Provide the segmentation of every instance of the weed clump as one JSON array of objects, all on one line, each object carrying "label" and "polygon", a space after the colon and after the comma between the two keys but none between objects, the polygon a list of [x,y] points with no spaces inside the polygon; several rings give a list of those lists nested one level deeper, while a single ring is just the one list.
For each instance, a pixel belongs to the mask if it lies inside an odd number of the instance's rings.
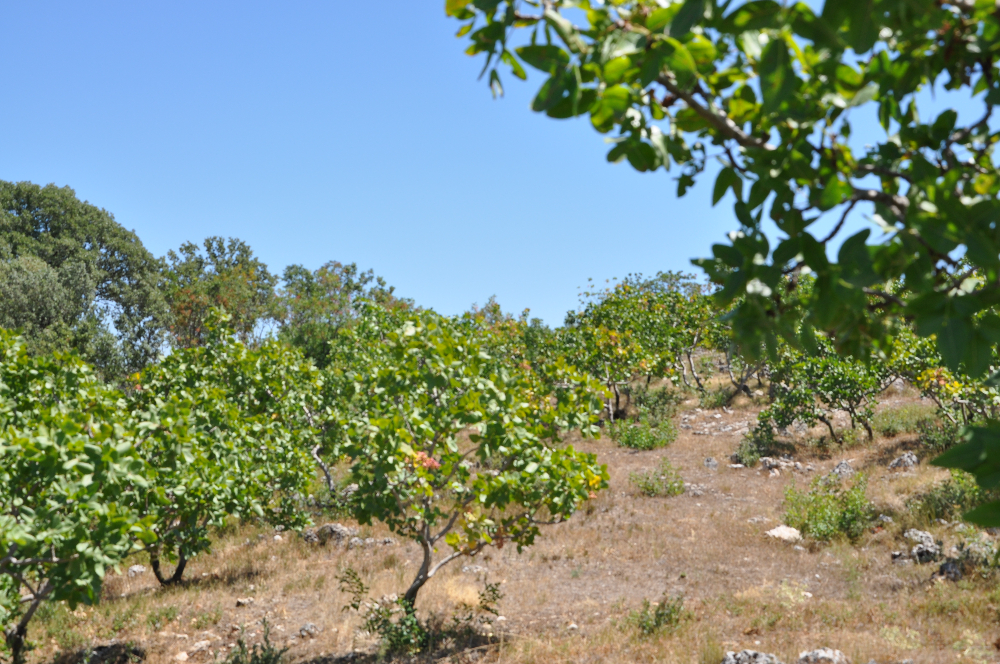
[{"label": "weed clump", "polygon": [[671,464],[668,459],[664,457],[656,469],[642,473],[631,473],[630,478],[630,483],[637,488],[641,494],[651,497],[665,497],[678,495],[684,492],[684,484],[678,472]]},{"label": "weed clump", "polygon": [[815,479],[807,492],[799,491],[792,485],[785,492],[785,523],[799,530],[804,534],[817,540],[828,541],[841,535],[855,541],[873,522],[875,517],[874,509],[866,496],[867,478],[863,475],[856,478],[852,487],[844,489],[838,478],[830,476]]},{"label": "weed clump", "polygon": [[906,404],[901,406],[880,411],[875,414],[872,423],[873,429],[879,434],[886,437],[893,437],[907,433],[915,433],[925,426],[933,426],[936,419],[935,415],[936,409],[932,406],[921,404]]},{"label": "weed clump", "polygon": [[609,425],[609,436],[622,447],[645,451],[661,448],[670,445],[677,438],[677,430],[674,424],[669,420],[661,422],[658,426],[653,426],[645,419],[636,424],[626,421],[619,421]]},{"label": "weed clump", "polygon": [[937,420],[929,419],[918,423],[917,428],[920,435],[921,444],[929,450],[936,453],[943,452],[956,444],[960,442],[961,432],[960,426],[947,420]]},{"label": "weed clump", "polygon": [[949,479],[935,486],[928,491],[912,498],[907,503],[907,509],[919,524],[928,524],[940,520],[952,521],[960,518],[965,513],[985,503],[1000,499],[1000,489],[986,490],[977,484],[973,475],[960,470],[952,470]]},{"label": "weed clump", "polygon": [[249,649],[242,636],[237,641],[236,646],[228,655],[224,661],[225,664],[279,664],[289,648],[278,649],[269,640],[270,626],[266,620],[262,621],[263,631],[263,644],[255,644]]},{"label": "weed clump", "polygon": [[659,602],[651,603],[648,599],[644,599],[641,609],[631,611],[626,619],[626,623],[636,628],[641,636],[651,636],[664,629],[671,629],[677,626],[683,618],[683,597],[679,596],[670,597],[665,595]]},{"label": "weed clump", "polygon": [[699,406],[705,410],[719,409],[727,405],[730,401],[733,395],[732,391],[726,388],[720,388],[712,390],[704,390],[699,393]]}]

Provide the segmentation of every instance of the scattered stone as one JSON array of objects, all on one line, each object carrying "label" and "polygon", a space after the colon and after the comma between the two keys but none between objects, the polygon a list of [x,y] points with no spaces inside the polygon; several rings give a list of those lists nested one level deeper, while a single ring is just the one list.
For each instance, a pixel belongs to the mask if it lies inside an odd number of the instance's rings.
[{"label": "scattered stone", "polygon": [[485,574],[489,571],[486,568],[479,565],[466,565],[461,568],[461,572],[463,573],[476,575],[481,574]]},{"label": "scattered stone", "polygon": [[744,464],[738,463],[732,463],[728,466],[732,469],[741,469],[745,468]]},{"label": "scattered stone", "polygon": [[699,497],[704,495],[707,489],[706,485],[698,484],[684,483],[685,494],[687,493],[694,497]]},{"label": "scattered stone", "polygon": [[133,565],[128,568],[127,572],[128,578],[133,578],[141,575],[146,573],[147,569],[144,565],[136,564],[138,565]]},{"label": "scattered stone", "polygon": [[569,630],[578,630],[578,626],[574,623],[572,623],[566,628]]},{"label": "scattered stone", "polygon": [[211,645],[211,641],[205,640],[200,641],[196,642],[192,645],[191,653],[197,653],[202,651],[206,649]]},{"label": "scattered stone", "polygon": [[917,543],[911,550],[910,555],[918,564],[923,564],[935,561],[941,556],[941,548],[940,544],[935,542],[933,535],[926,531],[922,531],[914,529],[909,529],[904,534],[904,538]]},{"label": "scattered stone", "polygon": [[314,529],[307,529],[301,533],[303,540],[307,543],[318,543],[319,539]]},{"label": "scattered stone", "polygon": [[772,654],[759,652],[751,650],[744,650],[737,653],[732,651],[727,652],[721,664],[784,664],[778,657]]},{"label": "scattered stone", "polygon": [[771,530],[766,532],[767,536],[786,542],[791,543],[799,542],[802,538],[800,531],[786,525],[781,525]]},{"label": "scattered stone", "polygon": [[253,597],[248,597],[244,598],[237,598],[236,603],[237,608],[253,605],[255,601]]},{"label": "scattered stone", "polygon": [[357,530],[346,527],[338,523],[329,523],[322,526],[316,531],[316,535],[320,544],[325,545],[328,541],[338,545],[350,538],[357,535]]},{"label": "scattered stone", "polygon": [[395,545],[396,541],[392,538],[391,537],[387,537],[382,539],[380,543],[384,546],[388,546]]},{"label": "scattered stone", "polygon": [[352,537],[349,541],[347,545],[348,549],[352,549],[362,547],[364,547],[365,541],[358,537]]},{"label": "scattered stone", "polygon": [[760,516],[757,517],[753,517],[747,520],[747,522],[752,524],[761,523],[765,523],[771,520],[768,517]]},{"label": "scattered stone", "polygon": [[828,648],[822,648],[815,650],[802,652],[799,657],[798,664],[850,664],[849,660],[841,651]]},{"label": "scattered stone", "polygon": [[806,549],[800,545],[796,545],[792,547],[794,548],[793,549],[797,551],[806,551]]},{"label": "scattered stone", "polygon": [[320,633],[320,629],[316,625],[312,623],[307,623],[299,629],[299,636],[304,639],[307,638],[314,638]]},{"label": "scattered stone", "polygon": [[831,472],[831,475],[836,475],[843,479],[847,478],[855,474],[855,470],[848,461],[841,461],[835,466]]},{"label": "scattered stone", "polygon": [[275,535],[272,539],[276,542],[280,542],[284,539],[280,536],[282,535]]},{"label": "scattered stone", "polygon": [[705,467],[713,471],[718,469],[718,462],[712,457],[706,457],[703,463]]},{"label": "scattered stone", "polygon": [[776,468],[772,468],[769,472],[769,477],[776,477],[780,476],[780,470]]},{"label": "scattered stone", "polygon": [[919,462],[919,460],[913,452],[908,451],[891,462],[888,467],[890,470],[907,469],[915,467]]},{"label": "scattered stone", "polygon": [[174,655],[174,661],[184,662],[188,660],[188,654],[182,651]]},{"label": "scattered stone", "polygon": [[962,579],[964,575],[962,566],[957,559],[949,558],[942,563],[937,572],[932,576],[935,578],[941,578],[956,582]]},{"label": "scattered stone", "polygon": [[888,524],[893,523],[893,518],[890,516],[882,514],[878,516],[877,521]]}]

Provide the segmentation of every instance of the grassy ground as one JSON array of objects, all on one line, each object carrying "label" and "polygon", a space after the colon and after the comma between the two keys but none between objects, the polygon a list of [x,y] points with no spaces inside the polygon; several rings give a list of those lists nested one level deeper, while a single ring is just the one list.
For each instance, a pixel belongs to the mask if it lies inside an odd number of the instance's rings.
[{"label": "grassy ground", "polygon": [[[957,582],[930,580],[937,565],[893,565],[890,552],[910,548],[901,535],[905,527],[926,526],[948,549],[966,536],[956,524],[931,523],[907,511],[907,500],[947,479],[947,473],[923,463],[910,472],[888,471],[887,464],[905,449],[919,451],[914,434],[899,431],[929,411],[911,392],[892,392],[880,408],[890,434],[846,449],[819,444],[819,430],[798,435],[795,460],[815,468],[808,473],[729,468],[729,458],[760,406],[738,400],[730,410],[697,410],[694,399],[683,406],[686,425],[667,449],[639,452],[619,448],[610,440],[572,442],[599,455],[611,472],[611,487],[569,522],[547,529],[537,545],[520,553],[511,547],[454,563],[430,582],[419,598],[420,613],[448,616],[462,603],[474,604],[485,579],[500,581],[504,595],[492,645],[458,657],[453,661],[553,662],[717,662],[725,650],[756,649],[795,662],[800,651],[827,646],[842,650],[856,663],[913,660],[917,662],[998,661],[1000,591],[994,578],[973,577]],[[192,561],[184,586],[160,590],[149,572],[130,579],[123,571],[108,578],[103,604],[92,608],[49,607],[31,627],[32,662],[42,662],[113,639],[142,645],[150,662],[174,662],[182,652],[194,663],[223,658],[241,633],[250,643],[261,640],[263,619],[271,625],[271,638],[295,662],[375,649],[376,643],[360,630],[358,614],[341,610],[349,598],[338,590],[337,576],[348,566],[357,570],[376,596],[403,591],[416,570],[418,548],[407,543],[352,550],[306,543],[296,536],[242,527],[221,533],[213,553]],[[763,534],[782,522],[784,493],[789,484],[804,490],[812,478],[846,459],[869,476],[868,495],[880,513],[893,515],[895,522],[866,532],[857,542],[806,543],[798,549]],[[664,455],[695,490],[671,498],[646,498],[629,483],[629,475],[654,469]],[[678,626],[645,637],[628,618],[645,602],[682,594],[685,608]],[[361,536],[388,537],[383,529],[362,528]],[[312,636],[299,631],[310,622],[319,629]],[[718,460],[717,471],[704,466],[706,456]],[[254,598],[238,608],[237,599]]]}]

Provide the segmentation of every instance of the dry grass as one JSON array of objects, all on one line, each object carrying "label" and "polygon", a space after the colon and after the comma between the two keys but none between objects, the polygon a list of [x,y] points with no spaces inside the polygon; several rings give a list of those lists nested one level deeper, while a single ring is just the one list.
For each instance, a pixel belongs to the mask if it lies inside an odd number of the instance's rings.
[{"label": "dry grass", "polygon": [[[784,490],[793,481],[800,487],[844,458],[869,474],[869,497],[886,513],[902,514],[907,497],[944,478],[946,472],[923,465],[909,473],[890,473],[884,468],[891,455],[912,443],[899,436],[844,450],[802,444],[796,458],[817,468],[810,476],[771,475],[758,469],[729,469],[728,458],[739,442],[738,425],[753,420],[759,406],[737,400],[731,412],[695,412],[693,402],[684,406],[694,428],[681,430],[678,440],[666,450],[639,452],[618,448],[609,440],[573,441],[578,447],[596,452],[611,471],[611,487],[570,522],[547,530],[536,546],[521,553],[510,547],[490,551],[474,561],[456,561],[423,590],[418,604],[422,614],[450,615],[460,603],[475,603],[482,576],[461,571],[464,563],[486,567],[489,580],[502,582],[500,643],[465,658],[509,663],[602,662],[684,662],[717,664],[723,651],[756,648],[795,662],[798,651],[830,645],[847,653],[854,662],[912,660],[924,663],[996,660],[1000,593],[991,579],[930,583],[934,566],[893,565],[890,551],[905,547],[900,519],[852,544],[808,545],[800,550],[765,537],[764,532],[781,522]],[[355,550],[309,545],[292,534],[274,542],[274,533],[243,526],[221,534],[213,553],[192,561],[184,587],[160,590],[151,575],[109,577],[102,605],[71,612],[63,606],[48,610],[32,628],[33,662],[52,661],[58,654],[112,639],[141,643],[153,663],[173,661],[177,652],[187,652],[194,663],[222,658],[242,628],[250,641],[260,640],[262,619],[272,624],[272,641],[289,648],[290,661],[304,661],[376,647],[370,636],[358,632],[360,618],[342,609],[347,599],[338,589],[337,576],[347,565],[357,569],[376,597],[405,589],[419,560],[417,547],[409,544]],[[654,468],[662,456],[667,456],[688,483],[703,485],[703,494],[663,498],[643,498],[628,483],[630,473]],[[678,627],[643,639],[626,618],[645,599],[655,601],[665,594],[683,594],[687,614]],[[960,539],[953,528],[935,524],[933,532],[948,548]],[[707,424],[714,428],[733,425],[733,431],[711,435],[693,434]],[[296,636],[307,622],[321,628],[316,638]],[[384,529],[368,527],[361,536],[386,537]],[[913,394],[897,394],[892,403],[913,403]],[[720,462],[716,472],[702,465],[708,455]],[[253,605],[236,608],[237,598],[254,597]],[[195,654],[193,644],[204,641],[209,645]]]}]

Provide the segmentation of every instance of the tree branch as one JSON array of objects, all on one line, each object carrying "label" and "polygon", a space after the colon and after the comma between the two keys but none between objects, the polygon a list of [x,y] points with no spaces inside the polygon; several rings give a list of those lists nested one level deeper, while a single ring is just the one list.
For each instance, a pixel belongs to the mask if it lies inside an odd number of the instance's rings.
[{"label": "tree branch", "polygon": [[693,110],[727,138],[734,140],[745,148],[755,148],[773,151],[778,148],[759,138],[750,135],[745,132],[731,119],[720,111],[716,111],[697,101],[691,93],[684,90],[677,85],[671,73],[659,77],[657,81],[672,94],[681,99]]}]

